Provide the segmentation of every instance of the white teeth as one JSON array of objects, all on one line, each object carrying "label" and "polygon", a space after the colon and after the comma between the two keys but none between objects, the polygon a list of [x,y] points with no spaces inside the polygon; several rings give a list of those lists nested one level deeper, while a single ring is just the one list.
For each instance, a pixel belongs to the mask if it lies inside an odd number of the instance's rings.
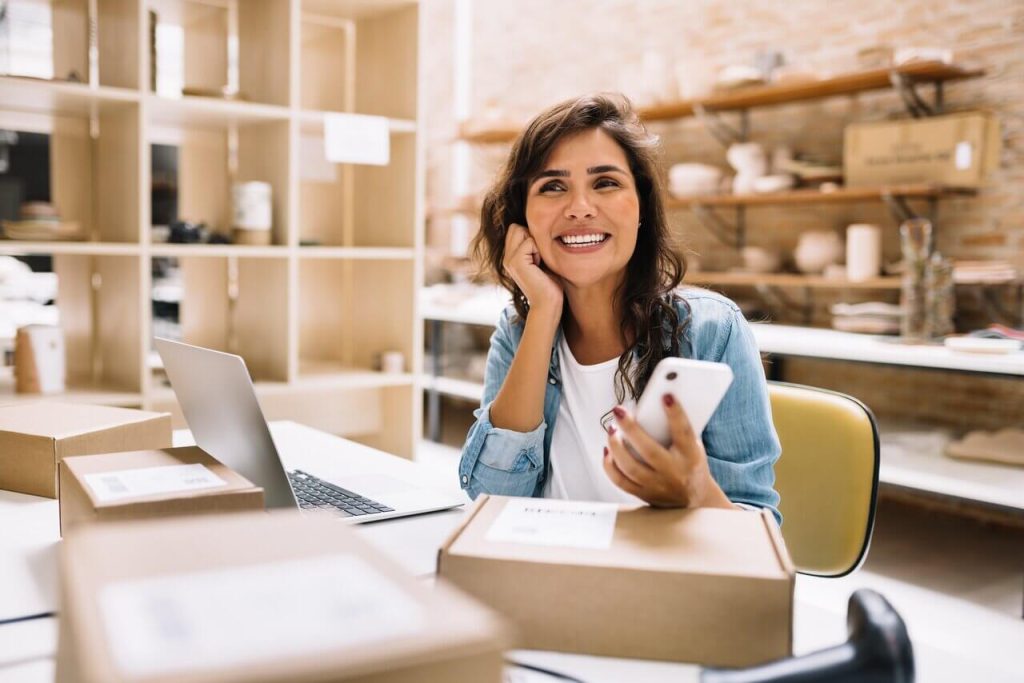
[{"label": "white teeth", "polygon": [[560,238],[561,241],[568,246],[587,246],[600,243],[606,239],[607,235],[603,234],[593,234],[589,235],[567,235]]}]

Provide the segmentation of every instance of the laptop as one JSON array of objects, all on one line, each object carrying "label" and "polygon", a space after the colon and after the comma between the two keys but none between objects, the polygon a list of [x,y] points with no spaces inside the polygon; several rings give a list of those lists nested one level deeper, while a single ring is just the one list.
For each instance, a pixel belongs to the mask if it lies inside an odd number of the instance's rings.
[{"label": "laptop", "polygon": [[396,476],[394,469],[367,477],[365,471],[352,475],[352,481],[373,481],[373,492],[359,491],[358,484],[347,485],[345,475],[332,468],[330,477],[321,477],[314,471],[288,470],[281,459],[257,399],[251,379],[243,360],[240,356],[155,337],[156,347],[190,429],[198,446],[263,489],[267,508],[289,508],[331,513],[352,524],[454,508],[466,501],[451,493],[426,487],[416,481],[415,476],[422,465],[408,462],[408,476]]}]

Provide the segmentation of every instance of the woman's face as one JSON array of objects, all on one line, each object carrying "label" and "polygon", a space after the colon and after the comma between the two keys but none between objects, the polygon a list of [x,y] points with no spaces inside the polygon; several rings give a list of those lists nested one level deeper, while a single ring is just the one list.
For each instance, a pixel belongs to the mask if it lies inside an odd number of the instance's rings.
[{"label": "woman's face", "polygon": [[550,270],[575,287],[584,287],[608,280],[619,283],[636,244],[639,216],[639,200],[634,179],[625,153],[615,140],[599,127],[571,135],[557,143],[540,173],[529,185],[526,204],[527,227],[536,244],[543,262]]}]

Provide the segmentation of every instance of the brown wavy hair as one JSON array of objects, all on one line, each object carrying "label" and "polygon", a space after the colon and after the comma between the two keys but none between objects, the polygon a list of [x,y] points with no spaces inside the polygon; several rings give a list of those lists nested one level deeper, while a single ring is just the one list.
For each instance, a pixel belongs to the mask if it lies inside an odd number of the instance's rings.
[{"label": "brown wavy hair", "polygon": [[646,131],[628,99],[619,94],[599,93],[568,100],[553,106],[536,116],[514,142],[508,158],[484,200],[480,218],[480,231],[473,240],[472,253],[483,271],[488,272],[511,293],[519,320],[525,320],[529,313],[529,305],[523,293],[503,268],[505,239],[508,226],[514,223],[526,226],[527,189],[544,167],[554,147],[564,138],[597,127],[613,138],[624,151],[635,180],[640,207],[640,225],[635,249],[626,267],[627,273],[618,295],[623,313],[622,328],[628,347],[619,361],[615,385],[617,400],[621,402],[627,395],[638,398],[658,362],[665,356],[680,356],[680,341],[688,320],[680,320],[675,303],[683,300],[675,292],[687,270],[685,260],[675,249],[664,206],[662,182],[657,163],[658,139]]}]

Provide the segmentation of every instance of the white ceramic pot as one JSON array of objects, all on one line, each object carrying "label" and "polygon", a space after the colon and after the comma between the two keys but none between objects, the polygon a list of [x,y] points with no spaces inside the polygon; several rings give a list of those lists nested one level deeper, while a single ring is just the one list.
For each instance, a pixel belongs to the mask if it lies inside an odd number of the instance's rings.
[{"label": "white ceramic pot", "polygon": [[815,274],[821,273],[828,265],[836,263],[840,260],[843,254],[843,245],[838,234],[832,231],[808,231],[801,234],[796,248],[794,252],[794,259],[797,267],[802,273]]}]

